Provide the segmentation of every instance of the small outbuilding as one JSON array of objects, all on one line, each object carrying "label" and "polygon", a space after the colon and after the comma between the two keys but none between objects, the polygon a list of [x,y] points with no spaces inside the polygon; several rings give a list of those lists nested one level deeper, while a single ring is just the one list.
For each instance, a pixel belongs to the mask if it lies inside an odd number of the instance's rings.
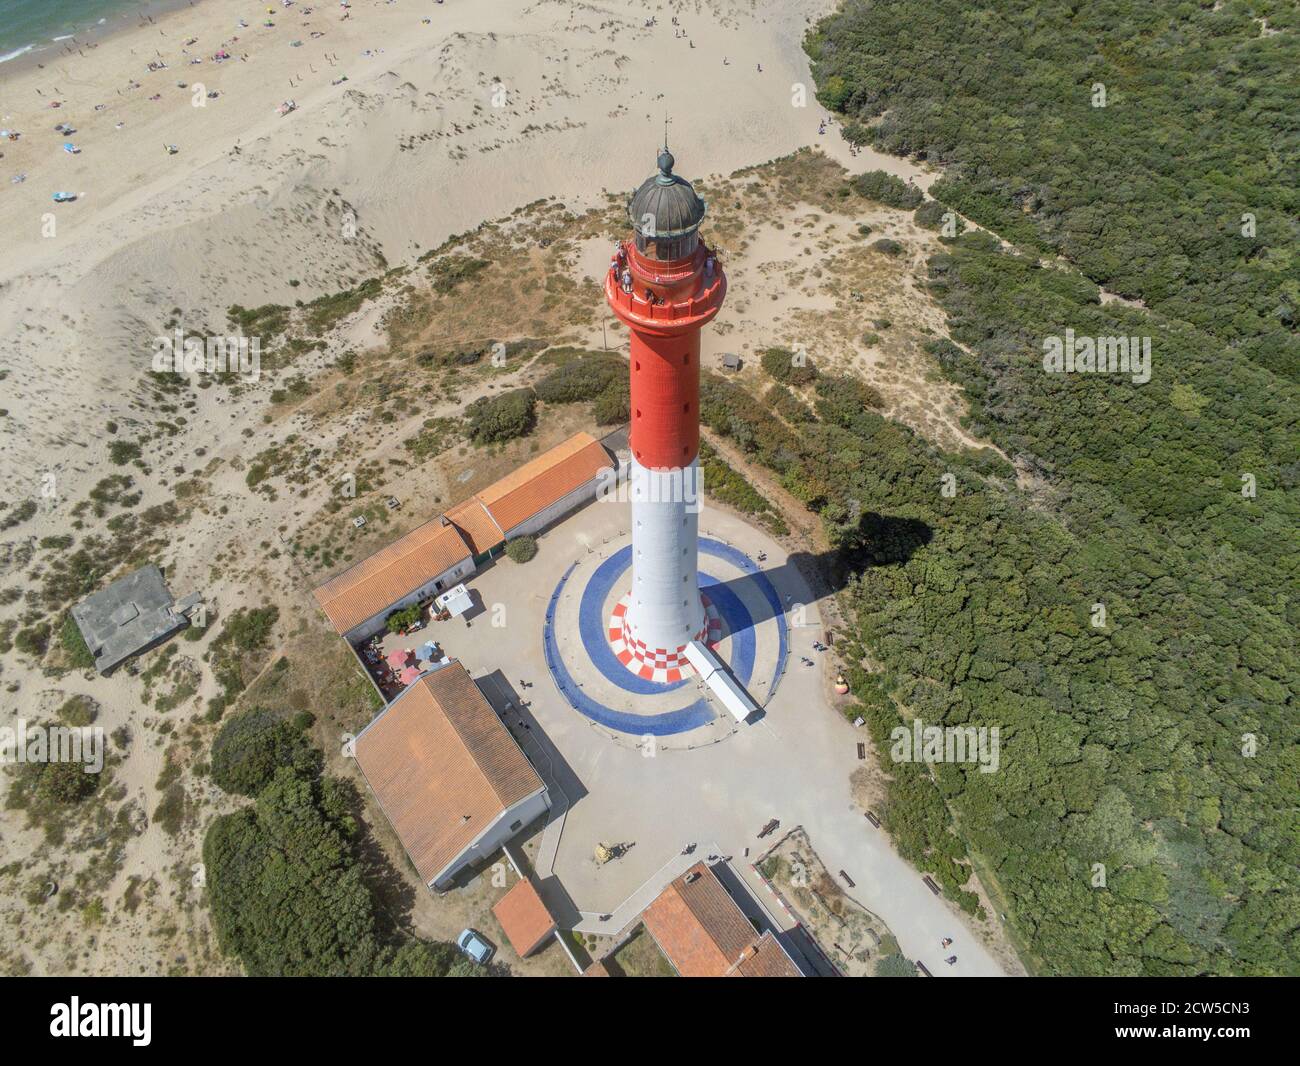
[{"label": "small outbuilding", "polygon": [[72,608],[71,614],[94,660],[99,674],[107,674],[123,662],[160,644],[190,623],[186,614],[198,604],[200,597],[196,592],[179,603],[175,603],[158,565],[150,564],[117,580]]},{"label": "small outbuilding", "polygon": [[531,880],[524,876],[491,908],[503,931],[518,955],[523,958],[538,950],[553,936],[557,928],[557,924]]}]

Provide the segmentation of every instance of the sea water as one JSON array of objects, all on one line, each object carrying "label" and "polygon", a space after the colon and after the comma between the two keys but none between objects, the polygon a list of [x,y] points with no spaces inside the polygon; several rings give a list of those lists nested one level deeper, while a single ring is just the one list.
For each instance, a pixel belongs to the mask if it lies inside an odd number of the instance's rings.
[{"label": "sea water", "polygon": [[52,49],[56,52],[76,41],[84,41],[117,28],[134,25],[146,15],[156,16],[169,9],[186,5],[189,0],[0,0],[0,65],[24,56]]}]

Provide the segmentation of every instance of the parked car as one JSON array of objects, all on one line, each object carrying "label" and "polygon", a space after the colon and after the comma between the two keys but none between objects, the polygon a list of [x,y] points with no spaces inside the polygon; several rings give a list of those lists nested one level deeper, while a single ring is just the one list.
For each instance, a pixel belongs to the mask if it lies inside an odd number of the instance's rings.
[{"label": "parked car", "polygon": [[467,927],[458,937],[456,942],[459,949],[473,961],[481,965],[486,965],[495,953],[495,948],[475,930]]}]

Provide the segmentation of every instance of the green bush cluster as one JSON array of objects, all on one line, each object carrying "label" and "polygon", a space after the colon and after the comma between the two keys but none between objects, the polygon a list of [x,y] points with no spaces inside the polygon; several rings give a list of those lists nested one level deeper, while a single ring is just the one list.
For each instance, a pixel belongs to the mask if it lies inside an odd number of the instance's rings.
[{"label": "green bush cluster", "polygon": [[534,428],[536,421],[535,407],[536,399],[532,389],[519,388],[493,396],[481,397],[469,405],[466,412],[469,438],[479,444],[502,442],[526,435]]},{"label": "green bush cluster", "polygon": [[627,362],[617,354],[591,351],[580,353],[562,362],[535,386],[536,397],[547,403],[566,403],[593,401],[593,412],[596,422],[601,425],[617,424],[628,420],[630,399]]},{"label": "green bush cluster", "polygon": [[213,719],[219,718],[226,706],[242,692],[250,679],[251,666],[249,660],[268,647],[273,628],[278,619],[278,607],[269,606],[260,608],[239,608],[224,620],[222,628],[210,645],[209,655],[214,675],[221,689],[220,693],[209,701],[208,714]]},{"label": "green bush cluster", "polygon": [[413,604],[406,607],[390,613],[386,620],[386,628],[389,633],[396,633],[405,630],[420,620],[421,616],[421,611],[418,605]]},{"label": "green bush cluster", "polygon": [[506,549],[506,555],[513,561],[521,564],[526,563],[536,556],[538,549],[537,539],[532,536],[526,535],[517,537],[508,542]]},{"label": "green bush cluster", "polygon": [[474,278],[492,264],[485,260],[477,257],[464,255],[448,255],[435,260],[430,264],[428,271],[434,290],[440,294],[449,294],[459,285]]},{"label": "green bush cluster", "polygon": [[876,170],[862,173],[851,180],[852,187],[859,195],[887,206],[909,210],[919,206],[924,195],[920,189],[882,170]]},{"label": "green bush cluster", "polygon": [[226,792],[255,797],[270,781],[279,767],[288,766],[301,773],[319,770],[320,756],[297,725],[276,712],[254,706],[228,719],[214,738],[211,749],[211,779]]},{"label": "green bush cluster", "polygon": [[[297,726],[268,720],[266,712],[249,712],[222,729],[213,752],[213,770],[244,795],[255,789],[254,803],[215,819],[206,832],[203,849],[209,906],[221,951],[238,959],[249,976],[455,976],[492,972],[473,965],[449,943],[417,941],[397,930],[383,912],[359,858],[358,795],[350,783],[320,774],[320,754],[289,735]],[[174,821],[176,812],[160,807],[160,816]]]},{"label": "green bush cluster", "polygon": [[[929,725],[999,726],[1002,770],[985,775],[975,765],[893,766],[883,817],[900,850],[967,910],[977,906],[968,880],[972,858],[987,874],[1033,969],[1050,974],[1275,974],[1300,972],[1300,945],[1275,931],[1294,926],[1300,894],[1300,844],[1291,832],[1299,729],[1289,710],[1300,691],[1295,605],[1277,590],[1300,584],[1300,497],[1295,476],[1297,387],[1190,323],[1098,302],[1096,285],[970,232],[931,260],[929,286],[947,311],[953,342],[935,340],[929,349],[969,399],[968,431],[990,439],[1032,477],[1023,489],[1012,465],[990,448],[945,454],[868,408],[851,385],[822,376],[817,385],[817,419],[794,432],[763,405],[712,375],[702,383],[702,418],[781,476],[784,487],[823,517],[855,622],[846,661],[872,658],[882,673],[846,672],[878,745],[913,715]],[[1042,372],[1042,340],[1068,325],[1091,337],[1154,333],[1156,369],[1151,381]],[[1097,863],[1109,873],[1106,888],[1093,887]],[[1242,472],[1252,474],[1255,496],[1243,495]],[[1098,602],[1108,609],[1104,626],[1092,623]]]},{"label": "green bush cluster", "polygon": [[760,360],[763,368],[772,378],[781,383],[797,387],[809,384],[817,379],[818,371],[811,359],[804,352],[797,353],[782,347],[769,347],[761,352]]}]

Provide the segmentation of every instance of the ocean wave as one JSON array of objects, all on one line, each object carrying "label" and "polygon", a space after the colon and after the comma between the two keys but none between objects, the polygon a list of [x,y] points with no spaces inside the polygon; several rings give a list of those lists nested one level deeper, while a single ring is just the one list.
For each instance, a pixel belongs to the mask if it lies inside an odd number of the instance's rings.
[{"label": "ocean wave", "polygon": [[26,46],[0,56],[0,64],[19,57],[33,50],[34,45],[26,45]]}]

